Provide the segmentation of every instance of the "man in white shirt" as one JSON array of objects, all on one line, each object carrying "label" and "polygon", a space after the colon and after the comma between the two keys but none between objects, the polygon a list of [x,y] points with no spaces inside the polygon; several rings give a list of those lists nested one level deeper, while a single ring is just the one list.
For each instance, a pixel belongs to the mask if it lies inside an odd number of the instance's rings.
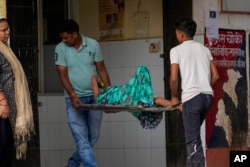
[{"label": "man in white shirt", "polygon": [[[183,121],[185,132],[185,141],[187,148],[187,167],[205,167],[205,160],[200,134],[200,128],[204,120],[206,115],[210,108],[212,104],[213,98],[213,90],[211,85],[215,83],[219,78],[218,73],[209,49],[203,45],[193,40],[196,30],[197,25],[194,20],[188,19],[183,19],[176,23],[175,27],[176,37],[179,43],[179,45],[171,49],[170,53],[171,69],[170,83],[171,93],[171,105],[174,106],[181,103],[182,101]],[[178,97],[178,93],[179,71],[181,76],[181,101]]]}]

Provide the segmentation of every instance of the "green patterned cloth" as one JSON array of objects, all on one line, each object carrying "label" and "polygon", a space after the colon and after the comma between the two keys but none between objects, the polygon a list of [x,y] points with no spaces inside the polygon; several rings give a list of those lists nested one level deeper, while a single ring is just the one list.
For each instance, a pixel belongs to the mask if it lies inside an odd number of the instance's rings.
[{"label": "green patterned cloth", "polygon": [[[134,75],[125,85],[111,86],[106,89],[100,94],[98,95],[97,100],[98,104],[112,104],[137,105],[141,105],[144,107],[154,107],[153,95],[153,91],[152,87],[150,74],[148,69],[144,66],[139,66]],[[139,119],[141,124],[144,129],[154,129],[160,122],[162,118],[162,112],[152,112],[148,111],[146,112],[134,111],[132,112],[131,112],[135,117]]]}]

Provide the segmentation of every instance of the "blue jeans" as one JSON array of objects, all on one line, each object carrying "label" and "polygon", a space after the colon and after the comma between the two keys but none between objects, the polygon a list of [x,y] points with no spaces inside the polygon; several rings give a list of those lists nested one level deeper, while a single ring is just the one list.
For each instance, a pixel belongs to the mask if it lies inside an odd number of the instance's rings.
[{"label": "blue jeans", "polygon": [[187,149],[187,162],[186,166],[189,167],[205,167],[205,160],[200,133],[200,129],[203,122],[212,104],[213,96],[208,94],[200,94],[185,102],[183,104],[183,122],[185,130],[185,141]]},{"label": "blue jeans", "polygon": [[[102,115],[103,113],[101,111],[89,110],[88,111],[78,110],[72,107],[70,98],[69,97],[65,97],[67,109],[68,123],[75,142],[77,149],[73,154],[68,161],[68,167],[76,167],[80,166],[81,162],[83,163],[84,167],[97,167],[97,166],[94,155],[93,148],[99,137],[100,133],[100,128],[102,119]],[[90,104],[94,102],[93,96],[88,96],[90,97],[80,97],[82,103],[86,104]]]}]

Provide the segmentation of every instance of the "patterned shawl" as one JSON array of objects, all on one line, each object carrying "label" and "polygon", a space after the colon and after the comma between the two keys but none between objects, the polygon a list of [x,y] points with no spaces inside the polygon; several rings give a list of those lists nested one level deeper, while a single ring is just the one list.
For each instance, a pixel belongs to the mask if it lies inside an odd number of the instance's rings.
[{"label": "patterned shawl", "polygon": [[0,40],[0,49],[3,54],[8,61],[10,62],[15,79],[14,88],[15,86],[15,97],[16,109],[16,113],[14,113],[14,122],[11,121],[12,127],[14,127],[14,138],[16,149],[16,158],[19,159],[25,159],[26,157],[27,145],[27,141],[30,139],[31,133],[35,133],[34,130],[33,114],[32,109],[31,101],[29,92],[28,85],[25,74],[21,65],[19,61],[13,52],[11,48],[2,42]]}]

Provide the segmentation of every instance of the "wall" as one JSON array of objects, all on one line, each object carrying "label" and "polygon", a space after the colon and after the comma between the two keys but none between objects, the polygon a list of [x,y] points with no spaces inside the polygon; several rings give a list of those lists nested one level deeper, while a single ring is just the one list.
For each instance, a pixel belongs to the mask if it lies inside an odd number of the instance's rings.
[{"label": "wall", "polygon": [[[95,38],[95,39],[99,39],[99,34],[98,11],[98,0],[89,1],[85,2],[85,1],[78,0],[78,8],[79,14],[77,18],[81,27],[81,32]],[[163,37],[162,14],[162,0],[157,0],[153,1],[147,0],[141,0],[141,11],[149,11],[150,15],[149,26],[150,33],[149,37]],[[201,35],[204,34],[205,20],[205,10],[212,10],[221,11],[220,0],[193,0],[193,18],[197,23],[197,35]],[[220,13],[219,18],[219,28],[225,28],[240,29],[249,30],[250,28],[250,23],[249,21],[250,15],[244,14],[236,14]],[[136,1],[130,0],[126,0],[126,23],[127,38],[135,38],[134,31],[133,13],[137,11],[137,4],[140,0]],[[95,18],[97,19],[90,19]]]},{"label": "wall", "polygon": [[[140,2],[140,6],[139,11],[148,11],[149,13],[149,33],[148,38],[157,37],[162,37],[163,30],[162,17],[162,0],[125,0],[125,21],[124,19],[125,25],[125,38],[123,39],[131,39],[135,38],[134,12],[138,11],[137,7],[139,2]],[[85,34],[98,40],[99,38],[99,31],[98,8],[98,0],[86,1],[78,0],[78,9],[77,9],[79,12],[78,19],[81,29],[81,33]]]},{"label": "wall", "polygon": [[[205,12],[208,10],[213,10],[221,12],[220,0],[193,0],[193,19],[198,23],[197,28],[197,34],[204,34],[205,20]],[[250,15],[248,14],[236,14],[220,13],[219,15],[219,27],[221,28],[232,29],[236,29],[249,30],[250,28],[250,21],[249,23]]]},{"label": "wall", "polygon": [[[250,15],[248,14],[241,14],[223,13],[219,13],[219,28],[232,29],[247,30],[245,31],[249,32],[250,26],[250,21],[249,23]],[[204,34],[205,20],[205,13],[208,9],[209,10],[221,11],[220,7],[220,0],[193,0],[194,4],[196,4],[194,7],[194,13],[193,17],[198,23],[198,34]],[[207,164],[208,167],[214,167],[229,166],[229,150],[231,149],[223,148],[214,148],[206,150]],[[249,60],[249,41],[247,41],[247,63]],[[250,133],[250,128],[249,126],[248,135],[248,141],[249,139]],[[249,72],[249,64],[247,64],[247,69]],[[250,113],[248,113],[248,118],[250,118]],[[248,120],[248,125],[250,122],[250,120]],[[249,98],[248,101],[249,103]]]}]

